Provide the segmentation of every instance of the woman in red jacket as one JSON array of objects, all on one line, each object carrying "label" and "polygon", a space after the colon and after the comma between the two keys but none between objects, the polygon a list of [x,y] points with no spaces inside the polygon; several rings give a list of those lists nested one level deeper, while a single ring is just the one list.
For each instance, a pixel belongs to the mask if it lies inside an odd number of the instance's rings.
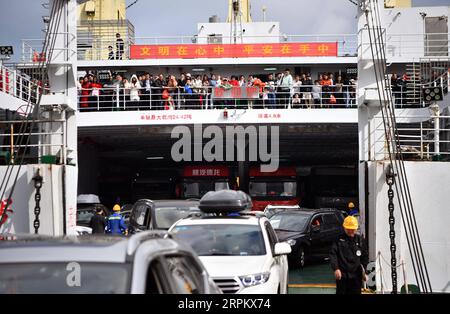
[{"label": "woman in red jacket", "polygon": [[81,92],[80,107],[83,108],[88,108],[89,106],[88,101],[89,103],[89,97],[91,90],[90,91],[91,85],[90,81],[89,83],[89,79],[86,75],[86,77],[84,77],[83,82],[81,88]]}]

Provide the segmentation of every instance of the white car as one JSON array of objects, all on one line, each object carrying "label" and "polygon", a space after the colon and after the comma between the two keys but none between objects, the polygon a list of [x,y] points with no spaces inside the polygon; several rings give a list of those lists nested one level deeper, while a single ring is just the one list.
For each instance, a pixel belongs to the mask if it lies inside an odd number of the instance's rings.
[{"label": "white car", "polygon": [[76,235],[79,236],[85,235],[92,234],[92,228],[88,227],[82,226],[77,225],[74,229],[74,232],[71,234],[69,231],[69,235]]},{"label": "white car", "polygon": [[[287,256],[291,251],[290,245],[286,243],[280,243],[271,225],[266,217],[257,217],[250,214],[238,213],[211,214],[210,210],[208,214],[198,215],[180,220],[171,227],[169,232],[174,239],[189,244],[197,254],[216,284],[225,293],[264,294],[287,293],[288,281],[288,265]],[[237,193],[234,191],[229,192],[209,192],[211,193],[228,194]],[[202,210],[202,200],[199,206]]]}]

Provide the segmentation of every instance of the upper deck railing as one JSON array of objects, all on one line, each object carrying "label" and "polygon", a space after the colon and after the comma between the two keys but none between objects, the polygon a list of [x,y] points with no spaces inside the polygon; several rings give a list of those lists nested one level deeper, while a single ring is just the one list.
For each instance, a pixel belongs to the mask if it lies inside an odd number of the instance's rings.
[{"label": "upper deck railing", "polygon": [[[127,60],[134,59],[131,52],[133,46],[152,46],[157,47],[167,45],[211,45],[244,44],[248,45],[261,44],[297,44],[335,43],[337,47],[336,57],[354,57],[365,49],[369,49],[370,42],[358,43],[358,34],[293,35],[261,36],[244,36],[235,42],[233,38],[226,35],[217,37],[205,36],[164,36],[142,37],[123,37],[121,43],[117,42],[115,33],[102,33],[102,36],[87,37],[84,33],[78,37],[78,60],[83,61],[114,60]],[[386,45],[386,56],[388,60],[400,60],[400,58],[444,57],[449,56],[449,46],[450,38],[448,33],[425,34],[392,34],[383,32]],[[43,40],[37,39],[24,39],[22,43],[22,62],[40,62],[46,57],[39,54],[42,49]],[[165,59],[163,54],[160,59]],[[304,56],[309,56],[305,52]]]},{"label": "upper deck railing", "polygon": [[[417,59],[427,57],[446,57],[450,55],[450,37],[449,33],[434,33],[430,34],[416,33],[402,33],[398,34],[388,33],[384,30],[382,32],[383,40],[385,44],[385,55],[388,62],[394,60],[401,60],[401,58],[410,59]],[[369,51],[371,44],[369,40],[359,43],[357,53],[362,55],[362,51]],[[359,32],[361,36],[363,31],[367,31],[367,28]],[[406,63],[411,61],[405,60]]]},{"label": "upper deck railing", "polygon": [[[119,43],[117,42],[115,33],[102,33],[102,37],[91,37],[79,36],[77,40],[79,44],[77,49],[78,53],[78,60],[83,61],[110,60],[128,60],[132,59],[131,50],[132,46],[137,45],[209,45],[221,45],[234,44],[234,38],[225,35],[217,38],[213,41],[210,36],[163,36],[122,38],[123,42]],[[246,44],[250,45],[257,44],[308,44],[327,43],[336,44],[337,48],[337,57],[355,57],[358,49],[357,34],[327,34],[325,35],[290,35],[268,36],[244,36],[238,39],[236,44]],[[22,61],[27,63],[38,62],[46,58],[38,53],[42,50],[43,41],[39,39],[24,39],[22,42]],[[112,46],[112,50],[108,49]],[[270,53],[266,56],[270,57]],[[303,49],[309,49],[305,47]]]}]

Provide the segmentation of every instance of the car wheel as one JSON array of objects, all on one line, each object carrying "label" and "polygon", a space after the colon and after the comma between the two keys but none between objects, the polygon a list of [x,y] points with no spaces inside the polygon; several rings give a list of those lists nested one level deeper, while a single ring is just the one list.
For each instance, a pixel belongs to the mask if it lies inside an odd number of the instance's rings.
[{"label": "car wheel", "polygon": [[300,269],[301,269],[305,266],[306,260],[306,256],[305,251],[303,247],[301,247],[298,249],[297,258],[297,264]]}]

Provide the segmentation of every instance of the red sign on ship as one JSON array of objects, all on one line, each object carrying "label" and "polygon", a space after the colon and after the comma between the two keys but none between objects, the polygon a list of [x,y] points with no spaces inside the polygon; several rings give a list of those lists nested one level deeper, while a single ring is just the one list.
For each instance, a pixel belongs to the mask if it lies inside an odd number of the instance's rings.
[{"label": "red sign on ship", "polygon": [[239,58],[264,57],[336,57],[338,53],[338,46],[336,42],[315,42],[313,43],[285,43],[263,44],[221,44],[223,45],[209,44],[205,45],[195,44],[165,45],[132,45],[130,48],[130,59],[189,59],[212,58]]},{"label": "red sign on ship", "polygon": [[225,166],[188,166],[184,168],[184,171],[183,176],[186,177],[229,177],[229,169]]}]

